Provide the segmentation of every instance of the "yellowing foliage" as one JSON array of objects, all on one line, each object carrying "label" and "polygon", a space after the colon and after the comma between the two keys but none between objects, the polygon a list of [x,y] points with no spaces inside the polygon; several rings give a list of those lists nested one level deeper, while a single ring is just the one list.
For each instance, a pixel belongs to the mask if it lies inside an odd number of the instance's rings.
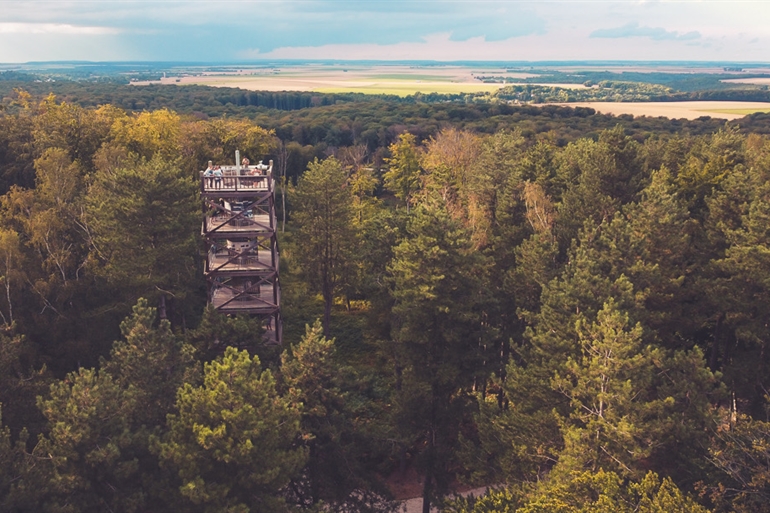
[{"label": "yellowing foliage", "polygon": [[180,119],[179,115],[166,109],[162,109],[151,112],[144,112],[130,116],[117,117],[112,125],[111,134],[116,142],[127,147],[131,151],[148,159],[157,154],[165,160],[173,160],[180,155]]}]

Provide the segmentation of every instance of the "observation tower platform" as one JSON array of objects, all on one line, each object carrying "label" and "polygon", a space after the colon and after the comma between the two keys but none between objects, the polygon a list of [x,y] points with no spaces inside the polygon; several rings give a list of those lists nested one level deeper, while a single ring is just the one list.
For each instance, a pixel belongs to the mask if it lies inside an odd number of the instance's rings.
[{"label": "observation tower platform", "polygon": [[282,330],[280,310],[279,251],[276,233],[275,196],[275,181],[273,175],[273,161],[266,165],[261,163],[257,165],[213,166],[210,162],[208,170],[200,172],[200,192],[203,204],[202,234],[206,240],[207,252],[204,269],[209,289],[208,301],[220,312],[228,314],[245,313],[263,318],[266,343],[281,344]]}]

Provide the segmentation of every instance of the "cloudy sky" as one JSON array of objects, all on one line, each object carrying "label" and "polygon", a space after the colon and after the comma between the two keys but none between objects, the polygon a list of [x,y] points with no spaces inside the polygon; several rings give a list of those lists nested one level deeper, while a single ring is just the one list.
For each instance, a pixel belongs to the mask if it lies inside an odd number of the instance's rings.
[{"label": "cloudy sky", "polygon": [[653,60],[770,61],[770,0],[592,0],[531,1],[509,0],[485,1],[445,0],[333,0],[131,1],[93,0],[25,1],[0,0],[0,63],[70,60],[220,61],[224,62],[272,59],[473,60]]}]

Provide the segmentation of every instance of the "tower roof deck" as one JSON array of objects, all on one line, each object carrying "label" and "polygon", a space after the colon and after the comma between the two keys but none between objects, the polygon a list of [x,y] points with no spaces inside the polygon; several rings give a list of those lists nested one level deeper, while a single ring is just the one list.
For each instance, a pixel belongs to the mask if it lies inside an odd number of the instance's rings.
[{"label": "tower roof deck", "polygon": [[200,186],[202,194],[215,194],[239,192],[247,194],[265,192],[274,192],[274,182],[271,165],[241,166],[217,166],[212,170],[200,171]]}]

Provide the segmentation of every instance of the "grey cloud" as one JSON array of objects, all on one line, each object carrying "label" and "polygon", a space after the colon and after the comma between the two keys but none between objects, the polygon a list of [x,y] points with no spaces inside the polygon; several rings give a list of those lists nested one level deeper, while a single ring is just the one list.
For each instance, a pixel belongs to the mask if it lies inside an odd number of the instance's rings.
[{"label": "grey cloud", "polygon": [[81,27],[97,27],[104,31],[120,34],[120,47],[132,53],[151,59],[228,59],[242,52],[244,48],[259,48],[262,53],[284,46],[318,46],[332,44],[375,44],[384,45],[408,42],[419,42],[431,34],[450,34],[453,42],[482,37],[487,41],[500,41],[525,35],[545,33],[546,21],[531,4],[505,1],[409,0],[237,0],[216,3],[197,0],[159,0],[151,2],[140,0],[39,0],[31,10],[28,0],[2,0],[4,13],[0,21],[18,23],[43,23]]},{"label": "grey cloud", "polygon": [[[317,46],[327,44],[392,44],[404,42],[421,42],[425,36],[438,33],[451,34],[452,41],[463,41],[476,37],[483,37],[488,41],[499,41],[519,36],[544,32],[545,21],[533,12],[515,5],[507,5],[503,11],[499,2],[477,2],[473,4],[434,0],[426,2],[382,2],[340,1],[292,2],[279,6],[284,9],[267,10],[260,13],[261,23],[259,40],[249,44],[263,52],[286,46]],[[253,17],[245,11],[240,17],[240,24]],[[307,9],[303,11],[299,7],[304,5]]]},{"label": "grey cloud", "polygon": [[674,40],[687,41],[701,38],[701,34],[697,31],[693,31],[682,34],[675,31],[669,31],[660,27],[652,27],[640,26],[638,23],[634,22],[621,27],[606,29],[600,29],[596,30],[590,34],[590,38],[619,38],[644,37],[656,40]]}]

